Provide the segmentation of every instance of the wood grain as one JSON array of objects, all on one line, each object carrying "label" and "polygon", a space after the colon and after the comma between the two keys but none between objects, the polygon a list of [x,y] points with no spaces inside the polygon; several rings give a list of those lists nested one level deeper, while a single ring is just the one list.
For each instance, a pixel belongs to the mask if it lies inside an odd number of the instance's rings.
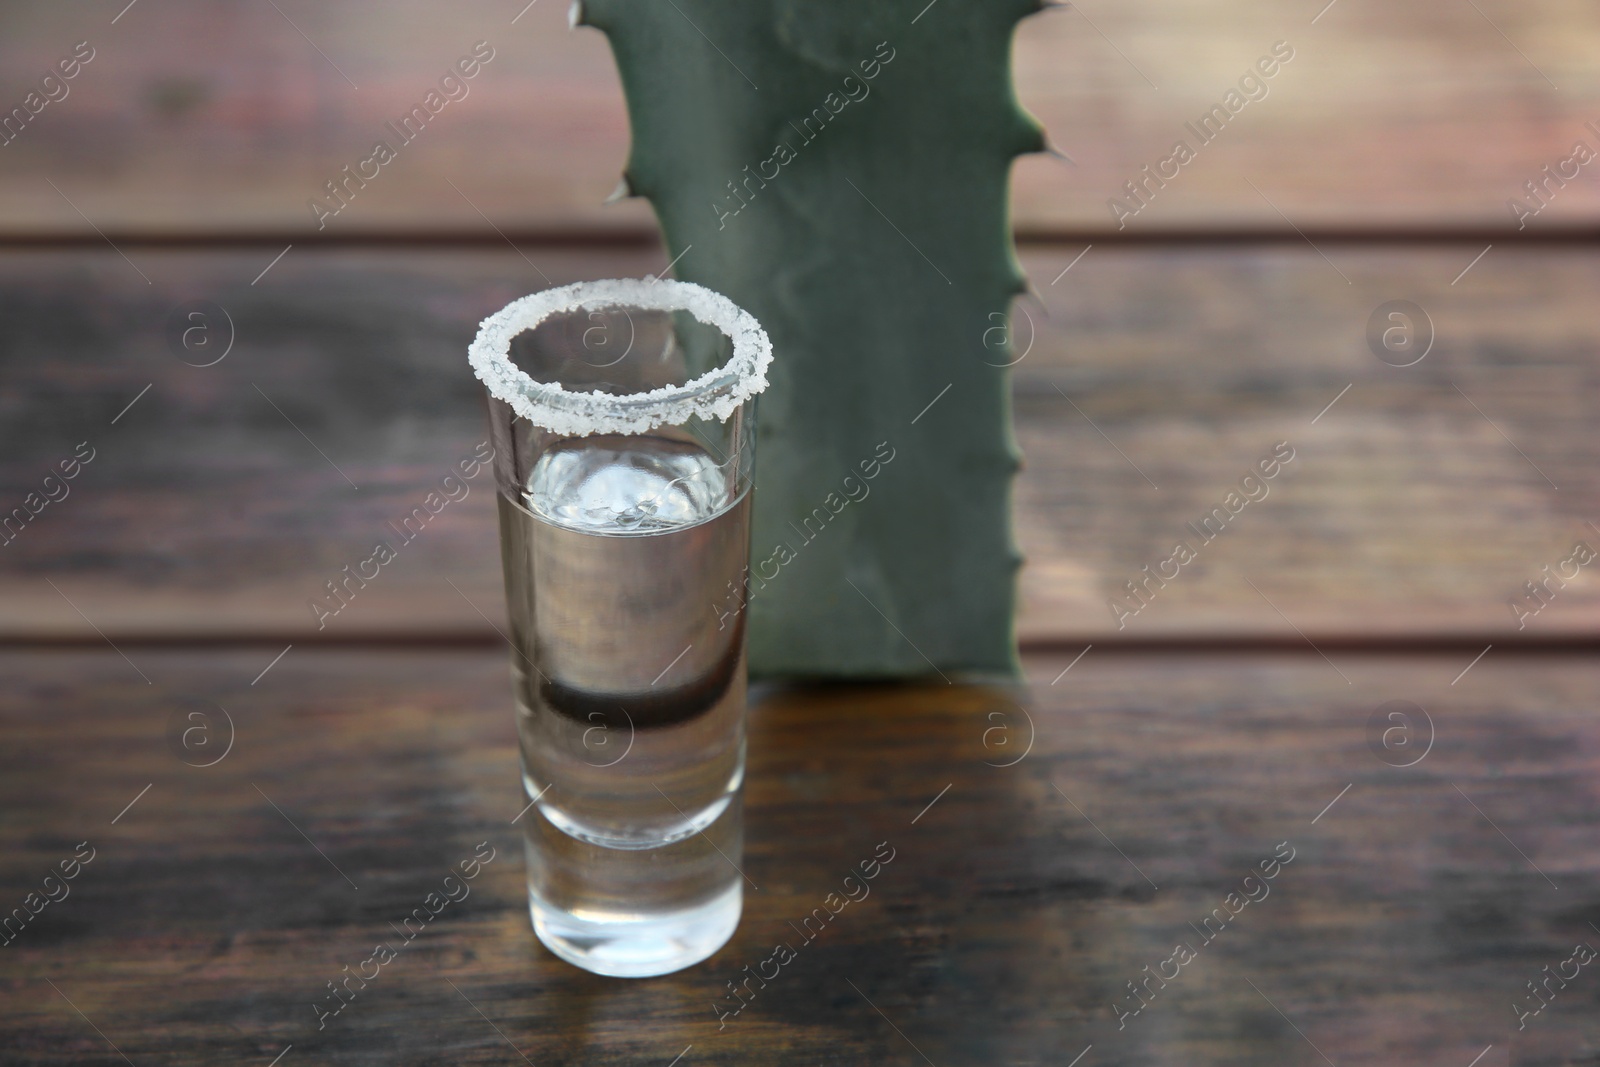
[{"label": "wood grain", "polygon": [[[2,152],[0,230],[92,233],[83,216],[107,231],[277,230],[288,240],[317,230],[308,202],[345,165],[351,166],[480,39],[496,50],[464,99],[450,104],[327,228],[347,232],[401,228],[651,230],[645,204],[602,205],[625,164],[628,133],[614,65],[599,33],[567,31],[565,5],[506,0],[461,11],[411,1],[375,8],[349,3],[223,6],[186,2],[137,5],[112,22],[124,5],[14,7],[0,15],[0,106],[10,110],[78,40],[97,49],[62,101],[47,105]],[[1063,6],[1023,23],[1015,50],[1019,96],[1071,161],[1031,158],[1017,167],[1015,216],[1021,228],[1117,229],[1106,202],[1187,136],[1199,154],[1123,231],[1265,225],[1280,230],[1381,224],[1516,227],[1505,202],[1582,140],[1599,149],[1600,88],[1591,59],[1600,41],[1600,15],[1578,0],[1411,5],[1401,10],[1350,0],[1284,5],[1252,0],[1195,6],[1167,0]],[[1184,133],[1281,40],[1294,56],[1207,146]],[[1531,230],[1597,222],[1600,190],[1590,175],[1559,187]],[[916,47],[915,1],[896,46]],[[723,62],[710,47],[691,62]]]},{"label": "wood grain", "polygon": [[[1042,300],[1020,303],[1013,328],[1022,358],[1013,369],[1018,436],[1026,461],[1015,492],[1017,534],[1027,556],[1020,630],[1027,640],[1226,638],[1394,641],[1433,634],[1488,641],[1594,635],[1600,615],[1593,567],[1584,568],[1519,628],[1508,603],[1581,541],[1600,547],[1600,459],[1592,429],[1600,330],[1588,309],[1600,265],[1589,251],[1491,251],[1454,284],[1472,250],[1230,248],[1110,250],[1031,252],[1024,263]],[[252,285],[276,252],[129,252],[151,286],[113,251],[1,256],[0,486],[9,514],[83,440],[98,451],[70,491],[0,549],[0,635],[73,638],[268,636],[290,643],[319,636],[308,602],[346,565],[363,559],[483,437],[482,401],[462,355],[478,319],[515,296],[552,282],[659,271],[666,257],[652,251],[305,252],[295,248]],[[486,620],[503,617],[496,535],[487,482],[480,480],[320,633],[340,639],[418,634],[496,639]],[[1172,555],[1173,545],[1281,441],[1296,450],[1263,499],[1248,506],[1133,618],[1114,613],[1107,602]],[[237,331],[234,351],[212,368],[185,366],[166,347],[171,309],[201,297],[228,308]],[[1409,369],[1379,363],[1364,339],[1371,312],[1392,298],[1420,301],[1435,326],[1434,350]],[[884,420],[903,447],[959,424],[960,397],[947,397],[909,430],[905,424],[939,389],[936,383]],[[974,359],[989,361],[995,334],[970,339]]]},{"label": "wood grain", "polygon": [[[581,1064],[667,1063],[692,1044],[682,1064],[967,1063],[1065,1064],[1091,1043],[1095,1064],[1318,1063],[1317,1048],[1336,1064],[1467,1063],[1492,1043],[1484,1063],[1588,1063],[1600,986],[1586,971],[1519,1034],[1510,1005],[1578,942],[1600,943],[1590,925],[1600,904],[1593,662],[1486,657],[1452,688],[1459,660],[1342,658],[1336,671],[1318,657],[1126,657],[1030,658],[1030,690],[888,686],[763,691],[752,714],[745,869],[755,883],[734,941],[705,964],[668,978],[635,982],[595,978],[552,959],[529,930],[514,817],[520,808],[505,658],[501,653],[294,651],[252,688],[272,648],[212,654],[142,652],[134,657],[149,686],[115,653],[0,654],[10,685],[0,697],[0,891],[11,908],[83,840],[96,851],[71,888],[0,951],[8,1064],[123,1063],[193,1064],[281,1063],[495,1063]],[[497,851],[471,890],[321,1032],[311,1002],[342,974],[484,840]],[[721,1032],[711,1004],[849,872],[883,840],[896,850],[866,900],[844,912]],[[1368,745],[1373,710],[1391,698],[1419,701],[1437,730],[1427,756],[1409,769],[1385,765]],[[171,716],[192,700],[228,709],[234,747],[212,768],[186,766],[164,738]],[[1196,925],[1284,842],[1295,854],[1260,899],[1204,944]],[[1119,1031],[1112,1004],[1182,940],[1199,956]]]}]

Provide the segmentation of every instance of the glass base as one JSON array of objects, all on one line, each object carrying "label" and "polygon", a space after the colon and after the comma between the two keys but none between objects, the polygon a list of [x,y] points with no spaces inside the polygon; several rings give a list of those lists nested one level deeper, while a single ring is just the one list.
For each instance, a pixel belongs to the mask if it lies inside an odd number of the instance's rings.
[{"label": "glass base", "polygon": [[590,912],[585,918],[544,905],[531,891],[529,896],[532,925],[540,941],[556,956],[595,974],[620,977],[647,977],[669,974],[707,959],[728,941],[738,925],[742,909],[742,883],[736,880],[722,893],[705,903],[686,910],[640,916],[635,914]]}]

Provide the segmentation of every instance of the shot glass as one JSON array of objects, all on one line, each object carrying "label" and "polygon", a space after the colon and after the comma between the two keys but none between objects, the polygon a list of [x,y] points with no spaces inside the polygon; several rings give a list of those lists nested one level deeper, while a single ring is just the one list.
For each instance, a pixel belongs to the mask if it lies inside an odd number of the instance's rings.
[{"label": "shot glass", "polygon": [[596,974],[637,977],[669,973],[707,958],[732,936],[742,908],[742,785],[745,756],[745,596],[751,508],[755,397],[765,386],[771,345],[756,320],[724,297],[691,283],[648,279],[583,282],[523,297],[484,321],[468,356],[488,395],[523,783],[528,807],[522,816],[532,928],[552,953]]}]

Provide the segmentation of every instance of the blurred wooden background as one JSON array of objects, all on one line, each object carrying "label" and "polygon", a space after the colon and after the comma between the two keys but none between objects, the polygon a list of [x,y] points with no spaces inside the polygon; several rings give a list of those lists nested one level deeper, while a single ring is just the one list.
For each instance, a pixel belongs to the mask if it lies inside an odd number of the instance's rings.
[{"label": "blurred wooden background", "polygon": [[[1028,466],[1016,488],[1026,640],[1295,638],[1286,622],[1327,639],[1562,639],[1595,632],[1600,595],[1586,570],[1522,628],[1508,602],[1596,530],[1596,439],[1586,431],[1597,400],[1594,230],[1600,214],[1600,162],[1583,168],[1519,231],[1506,202],[1583,140],[1600,152],[1600,11],[1578,3],[1380,5],[1242,2],[1193,8],[1145,0],[1052,10],[1023,22],[1016,45],[1018,93],[1071,161],[1035,156],[1017,164],[1015,222],[1035,296],[1013,314],[1018,432]],[[307,599],[481,431],[475,388],[458,360],[477,320],[512,296],[547,284],[665,267],[645,203],[603,204],[625,161],[628,131],[613,64],[600,33],[568,30],[560,2],[473,4],[465,13],[429,5],[214,4],[193,1],[0,12],[0,101],[21,101],[55,61],[88,40],[95,57],[0,153],[0,270],[6,307],[0,489],[19,502],[60,452],[86,437],[105,444],[100,465],[1,554],[0,634],[81,637],[84,621],[45,580],[82,595],[102,629],[141,636],[310,635]],[[340,634],[485,631],[481,615],[439,578],[493,606],[499,583],[486,493],[443,516],[410,559],[337,623]],[[1286,439],[1301,458],[1136,619],[1118,619],[1107,604],[1222,497],[1261,454]],[[482,39],[495,53],[454,100],[319,232],[307,204]],[[1106,205],[1281,40],[1294,51],[1253,101],[1120,231]],[[168,352],[167,317],[200,298],[228,309],[238,346],[216,367],[187,367]],[[1433,350],[1413,368],[1385,366],[1365,341],[1374,309],[1397,298],[1420,303],[1432,323]]]},{"label": "blurred wooden background", "polygon": [[[0,150],[0,214],[6,233],[80,233],[88,228],[49,180],[103,230],[157,234],[262,231],[304,234],[313,219],[305,203],[343,166],[365,158],[386,121],[398,120],[479,39],[495,50],[463,101],[453,102],[328,228],[343,235],[399,229],[489,232],[483,216],[506,231],[652,234],[646,204],[601,205],[617,181],[627,146],[626,118],[608,46],[594,30],[567,31],[564,0],[475,0],[467,4],[230,3],[142,0],[111,24],[128,0],[94,0],[80,5],[8,5],[0,15],[0,106],[10,109],[76,42],[88,40],[96,56],[15,142]],[[1507,199],[1582,138],[1600,147],[1586,123],[1600,120],[1600,12],[1582,0],[1492,0],[1384,5],[1371,1],[1249,0],[1194,5],[1165,0],[1091,1],[1033,16],[1020,27],[1016,49],[1018,95],[1073,164],[1042,157],[1020,162],[1015,182],[1017,230],[1026,235],[1115,229],[1105,200],[1170,146],[1280,40],[1295,57],[1127,230],[1290,229],[1268,200],[1300,228],[1508,228]],[[1600,215],[1600,184],[1589,167],[1529,227],[1593,226]]]},{"label": "blurred wooden background", "polygon": [[[1472,249],[1392,246],[1329,249],[1350,285],[1310,248],[1094,249],[1052,285],[1082,249],[1029,249],[1022,258],[1044,305],[1019,304],[1015,418],[1026,465],[1016,487],[1016,523],[1024,552],[1022,633],[1029,642],[1195,638],[1300,641],[1278,610],[1315,640],[1409,641],[1437,634],[1469,643],[1593,634],[1600,619],[1598,588],[1587,567],[1521,630],[1506,602],[1583,540],[1599,547],[1600,439],[1590,430],[1600,393],[1592,296],[1600,282],[1600,259],[1587,250],[1495,250],[1452,288]],[[4,359],[3,484],[13,505],[84,439],[98,452],[60,504],[51,504],[1,550],[0,635],[98,640],[78,610],[109,634],[211,639],[223,634],[291,639],[412,632],[493,637],[480,614],[502,604],[492,500],[486,480],[439,518],[320,635],[306,602],[404,517],[485,433],[479,390],[460,357],[479,319],[515,296],[553,282],[659,271],[666,257],[657,250],[550,248],[421,252],[293,250],[253,287],[251,281],[281,249],[183,251],[124,246],[150,285],[112,250],[0,252]],[[1276,443],[1288,441],[1297,458],[1135,618],[1119,621],[1106,603],[1197,524]],[[1401,294],[1429,308],[1438,336],[1432,353],[1410,369],[1379,363],[1363,340],[1370,309]],[[235,349],[215,367],[189,367],[168,351],[164,325],[172,309],[203,296],[229,311]]]}]

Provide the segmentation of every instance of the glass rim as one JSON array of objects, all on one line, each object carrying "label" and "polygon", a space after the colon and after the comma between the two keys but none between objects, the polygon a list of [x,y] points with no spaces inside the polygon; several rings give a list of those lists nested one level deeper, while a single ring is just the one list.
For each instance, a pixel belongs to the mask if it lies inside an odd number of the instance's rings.
[{"label": "glass rim", "polygon": [[[724,420],[740,405],[765,389],[772,354],[770,339],[755,318],[723,295],[692,282],[647,277],[642,279],[606,279],[580,282],[537,292],[517,299],[482,321],[468,352],[470,366],[491,395],[510,406],[516,414],[549,431],[570,437],[604,433],[638,434],[663,425],[679,425],[696,416]],[[732,341],[733,352],[726,363],[684,383],[624,394],[570,390],[556,383],[538,381],[513,363],[509,355],[512,339],[560,313],[618,308],[688,313],[703,324],[717,328]]]}]

